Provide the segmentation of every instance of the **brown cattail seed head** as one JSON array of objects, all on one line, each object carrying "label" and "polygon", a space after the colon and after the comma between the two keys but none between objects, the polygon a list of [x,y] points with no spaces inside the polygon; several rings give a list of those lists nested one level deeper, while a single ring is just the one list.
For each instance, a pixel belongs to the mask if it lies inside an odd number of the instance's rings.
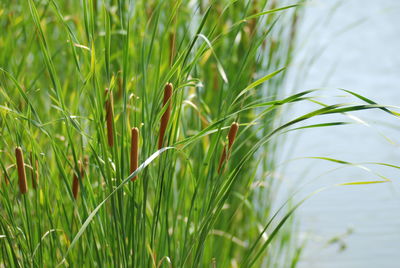
[{"label": "brown cattail seed head", "polygon": [[224,145],[223,149],[219,163],[218,170],[218,172],[220,175],[223,169],[222,168],[225,162],[229,160],[230,155],[230,151],[232,146],[234,142],[238,131],[239,125],[238,123],[234,122],[231,126],[228,135],[228,154],[227,151],[226,145]]},{"label": "brown cattail seed head", "polygon": [[39,177],[38,160],[35,160],[34,169],[32,172],[32,184],[34,189],[36,189],[38,184]]},{"label": "brown cattail seed head", "polygon": [[31,153],[30,156],[31,164],[32,168],[31,175],[32,185],[34,189],[38,189],[37,188],[39,177],[39,173],[38,160],[33,158],[33,153]]},{"label": "brown cattail seed head", "polygon": [[228,134],[229,146],[228,148],[231,149],[232,146],[236,137],[238,131],[239,125],[238,123],[234,122],[231,126]]},{"label": "brown cattail seed head", "polygon": [[[170,116],[171,110],[171,102],[169,102],[167,108],[164,113],[161,119],[160,130],[160,132],[158,142],[158,149],[161,149],[163,145],[163,140]],[[173,90],[173,86],[171,83],[167,83],[164,89],[163,107],[165,106],[170,99],[172,95]]]},{"label": "brown cattail seed head", "polygon": [[73,180],[72,191],[74,199],[76,200],[78,195],[79,189],[79,182],[78,177],[74,174]]},{"label": "brown cattail seed head", "polygon": [[36,158],[35,163],[34,179],[34,182],[35,180],[34,187],[36,189],[39,182],[39,168],[38,161]]},{"label": "brown cattail seed head", "polygon": [[[130,173],[133,173],[138,167],[139,147],[139,132],[138,128],[134,127],[136,128],[132,128],[131,133],[131,143],[130,162]],[[137,179],[137,177],[136,176],[131,179],[133,181]]]},{"label": "brown cattail seed head", "polygon": [[[72,191],[74,199],[76,200],[78,196],[80,184],[79,183],[79,177],[77,173],[75,171],[73,177]],[[84,173],[83,166],[81,162],[82,161],[78,161],[78,164],[80,175],[83,178]]]},{"label": "brown cattail seed head", "polygon": [[114,143],[113,130],[113,112],[114,114],[113,107],[113,96],[112,91],[111,91],[107,89],[105,90],[106,98],[106,117],[107,133],[108,143],[110,147],[113,147]]},{"label": "brown cattail seed head", "polygon": [[16,147],[15,150],[16,160],[18,173],[19,183],[20,192],[23,194],[25,194],[26,193],[28,189],[27,186],[25,169],[23,155],[22,149],[20,147]]}]

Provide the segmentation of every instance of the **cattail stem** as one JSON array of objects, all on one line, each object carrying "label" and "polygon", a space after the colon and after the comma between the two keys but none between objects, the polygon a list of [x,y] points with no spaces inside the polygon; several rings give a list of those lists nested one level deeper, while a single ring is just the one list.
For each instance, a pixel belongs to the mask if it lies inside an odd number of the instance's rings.
[{"label": "cattail stem", "polygon": [[225,162],[229,160],[230,156],[230,153],[234,142],[238,131],[239,125],[238,123],[234,122],[231,126],[228,135],[228,147],[227,149],[225,144],[222,152],[219,163],[218,170],[218,172],[220,175],[223,169],[222,168]]},{"label": "cattail stem", "polygon": [[174,59],[175,55],[175,42],[176,36],[175,32],[171,32],[169,35],[170,54],[169,56],[170,56],[170,64],[172,67]]},{"label": "cattail stem", "polygon": [[171,83],[167,83],[164,89],[164,91],[163,107],[168,103],[168,105],[161,119],[160,130],[158,142],[158,149],[162,149],[163,143],[165,133],[168,123],[170,117],[171,109],[171,102],[168,102],[170,99],[172,95],[173,90],[173,86]]},{"label": "cattail stem", "polygon": [[226,159],[226,144],[223,148],[223,150],[221,154],[221,157],[219,163],[218,169],[218,173],[221,174],[221,171],[224,163]]},{"label": "cattail stem", "polygon": [[113,92],[107,89],[105,90],[106,98],[106,119],[107,131],[108,145],[111,147],[113,147],[114,143],[113,128],[113,119],[114,115],[113,102]]},{"label": "cattail stem", "polygon": [[[138,128],[134,127],[136,128],[132,128],[131,133],[131,143],[130,162],[130,173],[132,174],[138,167],[139,147],[139,132]],[[137,176],[136,176],[132,178],[131,181],[133,181],[137,179]]]},{"label": "cattail stem", "polygon": [[16,147],[15,150],[16,159],[18,174],[19,181],[19,186],[21,194],[25,194],[27,192],[28,188],[26,180],[26,176],[24,162],[22,149],[20,147]]}]

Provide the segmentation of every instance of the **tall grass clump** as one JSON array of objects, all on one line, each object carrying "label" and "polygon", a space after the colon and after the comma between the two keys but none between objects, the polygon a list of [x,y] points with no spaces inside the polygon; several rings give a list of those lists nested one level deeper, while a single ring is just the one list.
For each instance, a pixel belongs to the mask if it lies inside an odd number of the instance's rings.
[{"label": "tall grass clump", "polygon": [[[393,115],[397,113],[352,92],[345,92],[363,103],[329,104],[318,103],[321,107],[307,114],[282,122],[284,108],[305,101],[313,101],[318,91],[308,90],[292,95],[284,90],[286,71],[292,61],[298,22],[301,18],[302,1],[231,1],[85,0],[79,1],[37,0],[17,1],[5,0],[0,3],[0,115],[1,147],[0,168],[5,181],[0,188],[0,266],[9,267],[209,267],[296,267],[299,252],[295,238],[295,227],[290,217],[299,204],[276,204],[274,193],[280,184],[276,176],[275,155],[280,145],[280,134],[295,129],[300,122],[326,114],[341,116],[350,112],[368,109],[380,109]],[[37,191],[28,191],[25,168],[32,172],[32,186]],[[29,164],[23,159],[22,152],[32,156]],[[330,122],[313,127],[331,126]]]}]

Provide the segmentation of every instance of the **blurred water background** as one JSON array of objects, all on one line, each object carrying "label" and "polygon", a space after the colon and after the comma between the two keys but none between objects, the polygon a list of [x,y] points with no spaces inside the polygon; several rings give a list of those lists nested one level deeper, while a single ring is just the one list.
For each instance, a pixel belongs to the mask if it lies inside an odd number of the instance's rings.
[{"label": "blurred water background", "polygon": [[[395,268],[400,267],[400,170],[391,168],[368,164],[364,165],[369,171],[356,166],[347,166],[321,160],[303,158],[311,156],[328,157],[356,163],[373,162],[384,162],[400,166],[400,121],[381,111],[367,111],[353,114],[358,118],[336,117],[332,121],[365,121],[361,123],[329,128],[312,129],[289,133],[285,140],[286,148],[290,160],[284,163],[283,181],[292,190],[302,189],[300,195],[305,195],[318,188],[342,182],[374,180],[380,179],[378,174],[389,178],[393,182],[358,186],[334,187],[315,196],[309,200],[298,210],[299,232],[306,243],[300,267],[314,268]],[[400,106],[400,0],[348,0],[344,1],[330,0],[312,1],[306,10],[299,34],[300,55],[293,65],[294,73],[301,73],[301,79],[293,75],[288,85],[294,92],[314,88],[324,88],[318,100],[327,103],[362,102],[356,98],[346,97],[338,88],[349,89],[374,100],[381,104]],[[306,104],[302,102],[290,111],[290,118],[320,107],[312,103]],[[323,117],[321,121],[328,121],[330,117]],[[307,124],[320,122],[317,119]]]}]

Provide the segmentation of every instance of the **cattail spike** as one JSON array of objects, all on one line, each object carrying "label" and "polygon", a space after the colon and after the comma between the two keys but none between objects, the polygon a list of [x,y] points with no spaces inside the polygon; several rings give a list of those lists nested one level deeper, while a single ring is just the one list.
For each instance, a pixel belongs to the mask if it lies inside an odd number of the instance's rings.
[{"label": "cattail spike", "polygon": [[[78,196],[80,184],[79,181],[79,176],[78,176],[75,171],[73,177],[72,191],[74,199],[76,200]],[[84,173],[83,166],[80,160],[79,159],[78,164],[79,170],[81,178],[83,178]]]},{"label": "cattail spike", "polygon": [[110,147],[113,147],[114,143],[113,128],[113,116],[114,118],[113,112],[114,114],[113,107],[113,92],[107,89],[105,90],[106,98],[106,117],[107,133],[108,143]]},{"label": "cattail spike", "polygon": [[26,176],[24,162],[22,149],[20,147],[16,147],[15,150],[16,159],[18,174],[19,182],[19,186],[21,194],[25,194],[26,193],[28,189],[26,180]]},{"label": "cattail spike", "polygon": [[231,149],[236,137],[238,131],[239,125],[238,123],[234,122],[233,124],[232,122],[228,135],[228,149],[227,149],[225,144],[224,146],[219,163],[218,170],[218,172],[220,175],[223,169],[222,168],[225,162],[229,160],[230,154]]},{"label": "cattail spike", "polygon": [[79,189],[79,181],[77,175],[74,174],[73,178],[72,191],[74,199],[76,200],[78,195]]},{"label": "cattail spike", "polygon": [[229,148],[230,150],[232,146],[236,137],[237,131],[238,133],[239,124],[235,122],[231,125],[228,135],[229,145],[228,149]]},{"label": "cattail spike", "polygon": [[[158,149],[162,149],[163,143],[165,133],[168,123],[170,117],[171,109],[171,101],[170,103],[169,101],[168,106],[163,115],[161,119],[160,130],[160,132],[158,142]],[[171,83],[167,83],[164,89],[164,93],[163,106],[164,107],[170,99],[172,95],[173,90],[173,86]]]},{"label": "cattail spike", "polygon": [[31,152],[30,157],[32,168],[31,175],[32,185],[34,189],[38,189],[37,188],[39,177],[38,159],[34,159],[33,155]]},{"label": "cattail spike", "polygon": [[34,176],[35,174],[34,181],[35,181],[34,186],[35,190],[37,188],[39,181],[39,166],[37,158],[35,161],[35,169]]},{"label": "cattail spike", "polygon": [[[138,168],[139,146],[139,132],[138,128],[134,127],[136,128],[132,128],[131,133],[131,144],[130,163],[130,173],[132,173]],[[137,179],[137,176],[136,176],[131,179],[133,181]]]}]

